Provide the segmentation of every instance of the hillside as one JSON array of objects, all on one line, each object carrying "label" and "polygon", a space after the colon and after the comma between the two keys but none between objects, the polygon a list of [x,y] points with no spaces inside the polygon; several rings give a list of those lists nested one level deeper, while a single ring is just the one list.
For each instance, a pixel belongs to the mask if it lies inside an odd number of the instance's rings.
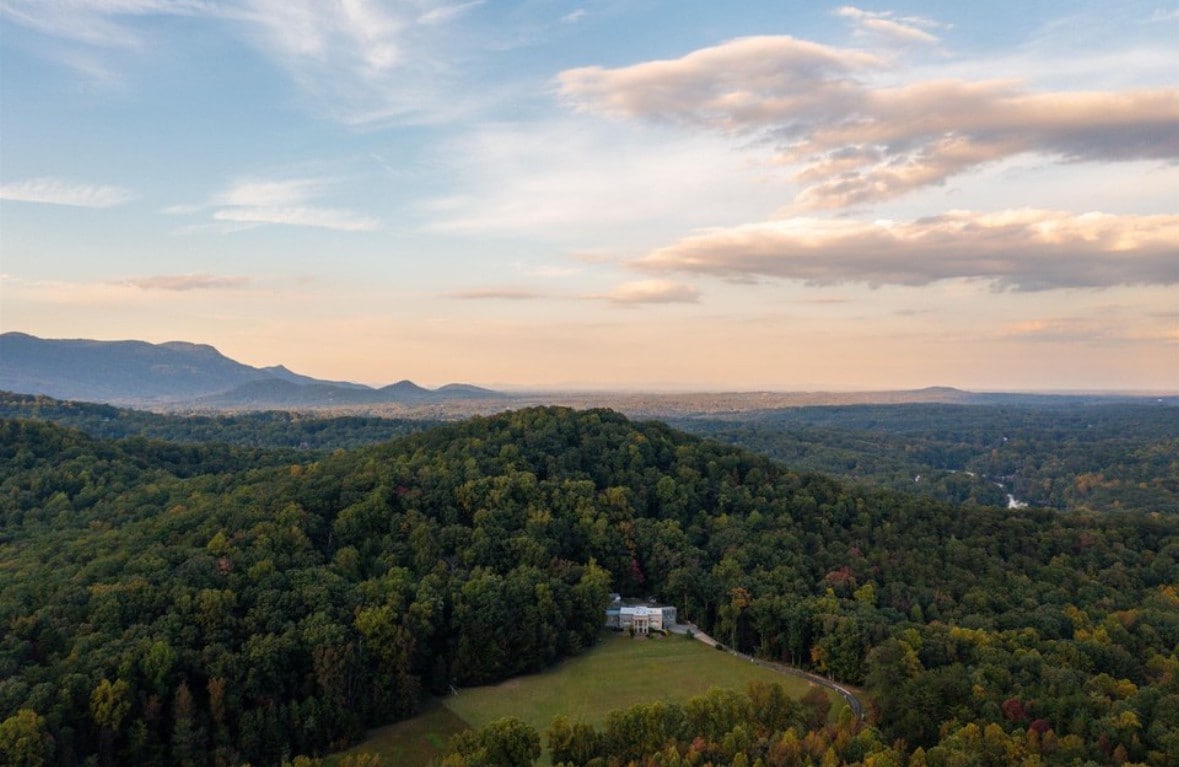
[{"label": "hillside", "polygon": [[1179,514],[1179,406],[1173,401],[1142,398],[1120,401],[1087,402],[1069,398],[1036,403],[859,405],[802,407],[669,420],[676,428],[760,453],[798,470],[813,471],[873,486],[926,494],[947,502],[1004,506],[1024,504],[1077,511],[1106,513],[1130,510]]},{"label": "hillside", "polygon": [[[816,406],[675,418],[668,422],[681,430],[759,453],[795,469],[828,475],[850,482],[926,495],[947,502],[1002,506],[1032,505],[1073,511],[1103,513],[1133,511],[1179,514],[1179,406],[1140,398],[1123,402],[984,405],[925,404]],[[191,443],[221,442],[252,447],[288,447],[315,451],[359,447],[430,428],[441,421],[424,417],[386,418],[297,409],[200,416],[167,415],[109,406],[0,392],[0,417],[43,419],[105,438],[140,437]]]},{"label": "hillside", "polygon": [[[794,473],[755,455],[608,412],[542,408],[473,419],[319,459],[192,445],[164,450],[139,440],[111,441],[29,421],[0,423],[0,624],[9,627],[0,646],[0,745],[11,756],[17,732],[52,764],[73,764],[89,755],[117,763],[277,763],[284,754],[323,752],[355,740],[369,726],[409,716],[426,692],[487,683],[548,667],[596,640],[607,590],[658,596],[729,645],[864,685],[880,705],[866,738],[949,754],[969,747],[971,726],[1026,752],[1034,730],[1036,754],[1047,765],[1126,759],[1161,766],[1178,750],[1179,519],[1134,513],[1100,517],[944,504],[917,496],[848,488],[820,476]],[[849,765],[862,758],[841,750],[836,757]]]},{"label": "hillside", "polygon": [[45,421],[79,430],[91,436],[107,439],[135,437],[187,444],[222,444],[260,448],[294,448],[307,451],[328,451],[378,443],[435,426],[438,422],[422,418],[406,419],[365,416],[326,416],[288,411],[270,411],[194,416],[170,415],[92,403],[56,400],[45,396],[15,394],[0,391],[0,418]]}]

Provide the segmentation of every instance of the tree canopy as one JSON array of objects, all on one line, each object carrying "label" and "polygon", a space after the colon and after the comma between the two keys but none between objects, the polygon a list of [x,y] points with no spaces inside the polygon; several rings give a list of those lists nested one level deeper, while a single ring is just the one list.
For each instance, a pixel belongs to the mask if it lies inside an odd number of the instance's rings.
[{"label": "tree canopy", "polygon": [[[412,715],[423,696],[543,668],[596,642],[608,591],[659,597],[728,645],[866,686],[877,703],[872,732],[909,758],[929,760],[976,745],[1036,738],[1041,764],[1125,761],[1172,766],[1179,751],[1179,517],[1154,513],[1099,515],[947,504],[924,496],[845,486],[823,476],[797,473],[748,452],[685,435],[657,422],[634,423],[613,412],[535,408],[450,424],[373,446],[328,454],[92,437],[60,426],[26,420],[0,421],[0,754],[13,763],[276,764],[293,754],[319,754],[352,742],[368,726]],[[736,731],[711,725],[695,734],[711,743]],[[832,759],[866,763],[868,753],[835,750]],[[455,757],[475,759],[491,745],[475,741]],[[737,764],[737,750],[711,761]]]}]

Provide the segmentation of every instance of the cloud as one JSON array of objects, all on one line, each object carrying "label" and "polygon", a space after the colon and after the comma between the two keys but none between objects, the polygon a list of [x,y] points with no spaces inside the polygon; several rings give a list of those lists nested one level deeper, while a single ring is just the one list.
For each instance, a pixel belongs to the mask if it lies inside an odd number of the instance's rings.
[{"label": "cloud", "polygon": [[429,9],[419,17],[419,21],[424,24],[437,24],[449,22],[484,4],[485,0],[473,0],[469,2],[459,3],[448,5],[444,5]]},{"label": "cloud", "polygon": [[145,290],[180,291],[234,289],[250,286],[252,278],[244,276],[231,276],[204,274],[186,274],[184,275],[161,275],[127,279],[118,283],[136,287]]},{"label": "cloud", "polygon": [[1029,291],[1059,288],[1097,288],[1121,285],[1170,285],[1179,283],[1179,215],[1134,216],[1093,213],[1081,215],[1055,211],[1022,209],[987,213],[957,211],[906,222],[872,222],[843,219],[797,218],[702,231],[639,258],[632,266],[650,272],[704,274],[735,280],[783,278],[819,285],[847,283],[922,285],[949,279],[991,280],[997,287]]},{"label": "cloud", "polygon": [[541,299],[547,297],[542,294],[525,289],[511,288],[485,288],[462,291],[457,291],[444,294],[445,297],[466,300],[512,300],[512,301]]},{"label": "cloud", "polygon": [[[843,208],[888,200],[989,163],[1029,152],[1065,161],[1179,160],[1179,88],[1075,92],[1036,92],[1018,80],[916,79],[904,83],[906,72],[895,70],[890,60],[860,50],[830,47],[785,36],[740,38],[672,60],[652,61],[614,69],[591,67],[566,70],[557,77],[560,93],[577,111],[682,126],[772,146],[776,163],[800,168],[796,179],[804,185],[794,202],[794,211]],[[876,84],[884,70],[903,81],[893,85]]]},{"label": "cloud", "polygon": [[819,296],[819,297],[800,299],[796,302],[801,304],[822,305],[826,305],[847,304],[852,302],[852,298],[838,296],[826,297]]},{"label": "cloud", "polygon": [[[276,62],[314,101],[315,108],[324,110],[333,118],[350,125],[369,126],[396,123],[428,123],[449,119],[469,108],[467,99],[460,97],[460,63],[475,47],[455,26],[483,1],[451,3],[428,0],[395,4],[364,0],[328,3],[321,0],[249,0],[241,16],[243,32],[270,58]],[[478,100],[489,97],[484,91],[470,98]]]},{"label": "cloud", "polygon": [[1089,318],[1051,318],[1028,320],[1009,324],[1002,329],[1001,336],[1007,338],[1050,343],[1091,343],[1096,341],[1122,338],[1123,329],[1111,327],[1108,322],[1097,322]]},{"label": "cloud", "polygon": [[591,298],[605,299],[616,304],[631,306],[643,304],[693,303],[699,302],[699,293],[697,289],[687,284],[665,280],[653,279],[628,282],[618,286],[608,293],[587,296]]},{"label": "cloud", "polygon": [[883,38],[889,42],[903,44],[932,44],[938,42],[938,38],[926,30],[940,27],[936,21],[919,17],[899,17],[895,14],[887,12],[872,12],[849,6],[842,6],[835,11],[836,15],[851,20],[860,36],[870,34]]},{"label": "cloud", "polygon": [[[312,99],[312,107],[348,124],[434,121],[463,111],[452,85],[459,79],[453,70],[454,50],[470,43],[454,33],[453,25],[484,0],[456,4],[426,0],[409,3],[388,3],[375,0],[145,0],[5,0],[0,3],[0,19],[67,43],[64,53],[59,45],[38,45],[40,51],[88,77],[116,83],[119,78],[101,58],[118,52],[141,54],[161,45],[150,22],[161,17],[189,17],[219,22],[275,63]],[[135,65],[122,59],[121,66],[129,69]]]},{"label": "cloud", "polygon": [[380,228],[379,220],[371,217],[361,216],[346,210],[300,207],[233,207],[215,211],[213,215],[215,220],[248,223],[276,224],[322,228],[352,232],[365,232],[374,231]]},{"label": "cloud", "polygon": [[130,190],[122,187],[106,185],[94,185],[53,178],[35,178],[0,184],[0,199],[48,204],[95,208],[107,208],[123,204],[137,198],[136,194]]},{"label": "cloud", "polygon": [[[231,222],[235,224],[274,224],[324,228],[338,231],[357,232],[375,231],[381,227],[380,219],[362,215],[350,210],[317,206],[308,204],[327,193],[331,183],[322,179],[299,178],[278,180],[268,179],[246,179],[237,181],[227,189],[214,195],[204,203],[174,205],[164,208],[163,212],[171,214],[191,214],[213,209],[212,217],[215,222]],[[181,227],[180,233],[191,233],[210,230],[205,225]],[[244,228],[231,226],[227,228],[214,227],[212,231],[233,232]]]},{"label": "cloud", "polygon": [[180,305],[199,305],[207,307],[209,301],[214,300],[207,291],[230,292],[234,289],[246,289],[252,285],[252,278],[209,275],[177,275],[89,281],[49,280],[28,280],[16,278],[5,280],[5,289],[13,301],[75,306],[108,307],[118,312],[135,307],[151,306],[159,307],[165,312],[179,310]]},{"label": "cloud", "polygon": [[738,222],[747,218],[751,209],[768,216],[780,203],[780,190],[762,182],[768,171],[748,163],[714,137],[657,131],[637,135],[611,122],[565,118],[527,123],[487,123],[438,147],[432,160],[460,181],[461,187],[419,206],[429,230],[465,234],[527,234],[565,241],[583,251],[600,252],[616,247],[636,248],[663,242],[697,223],[700,210],[708,210],[712,222]]},{"label": "cloud", "polygon": [[41,0],[5,0],[0,6],[0,18],[4,18],[47,35],[100,47],[138,48],[143,44],[143,38],[125,24],[118,22],[119,18],[163,15],[172,16],[223,15],[227,12],[219,3],[201,0],[56,0],[52,3]]},{"label": "cloud", "polygon": [[615,69],[593,66],[562,71],[557,78],[561,94],[580,111],[693,125],[714,129],[741,131],[751,126],[775,125],[791,114],[813,114],[830,108],[832,115],[842,111],[836,97],[845,89],[858,96],[850,75],[884,66],[886,61],[869,53],[831,47],[786,36],[761,36],[736,39],[717,46],[701,49],[674,60],[658,60]]},{"label": "cloud", "polygon": [[317,0],[248,0],[246,17],[261,30],[263,43],[281,59],[294,66],[317,62],[341,73],[363,80],[387,71],[400,61],[399,35],[407,21],[390,13],[380,4],[367,0],[333,3],[324,3]]},{"label": "cloud", "polygon": [[1115,314],[1100,317],[1060,315],[1029,319],[1010,323],[1002,327],[997,334],[1000,340],[1039,342],[1051,344],[1109,345],[1164,342],[1178,338],[1179,332],[1143,324]]},{"label": "cloud", "polygon": [[286,180],[241,180],[214,198],[216,204],[227,206],[280,206],[297,204],[320,194],[326,183],[318,179],[290,179]]}]

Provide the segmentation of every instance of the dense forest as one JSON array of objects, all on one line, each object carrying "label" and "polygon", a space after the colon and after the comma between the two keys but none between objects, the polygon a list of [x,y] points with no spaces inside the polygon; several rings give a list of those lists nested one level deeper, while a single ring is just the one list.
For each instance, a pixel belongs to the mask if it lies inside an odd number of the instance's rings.
[{"label": "dense forest", "polygon": [[18,394],[0,391],[0,418],[46,421],[76,429],[95,437],[114,439],[132,437],[180,443],[222,443],[230,445],[261,448],[270,447],[320,451],[352,448],[385,441],[432,427],[438,423],[427,419],[406,419],[369,416],[328,416],[281,411],[273,411],[210,415],[186,415],[162,414],[93,403],[64,401],[38,395]]},{"label": "dense forest", "polygon": [[1171,399],[1157,402],[1144,398],[1122,402],[1092,402],[1048,399],[1034,404],[1005,403],[964,405],[926,404],[815,406],[733,414],[723,417],[678,418],[669,422],[685,431],[762,453],[795,469],[818,472],[855,482],[926,494],[950,502],[1006,506],[1013,499],[1035,506],[1082,511],[1162,511],[1179,514],[1179,409]]},{"label": "dense forest", "polygon": [[[272,764],[345,746],[371,725],[411,715],[424,695],[540,669],[596,641],[607,591],[658,596],[730,646],[865,686],[875,705],[869,723],[829,724],[793,704],[773,723],[731,718],[762,707],[748,695],[702,704],[716,721],[682,711],[650,716],[672,729],[625,752],[607,751],[603,734],[581,731],[586,750],[561,752],[568,764],[997,764],[1052,765],[1130,763],[1179,766],[1179,516],[1157,512],[1079,513],[947,504],[929,496],[847,485],[653,423],[634,423],[613,412],[537,408],[449,424],[372,446],[330,453],[99,437],[28,419],[0,421],[0,750],[10,764]],[[457,742],[451,764],[490,764],[496,734],[475,733]],[[507,722],[499,729],[531,742]]]},{"label": "dense forest", "polygon": [[[1175,398],[1090,401],[1080,397],[1031,397],[1028,402],[999,399],[987,404],[916,404],[811,406],[663,419],[686,432],[763,454],[795,470],[820,473],[851,482],[927,495],[947,502],[1005,506],[1022,504],[1075,511],[1156,511],[1179,514],[1179,410]],[[183,443],[220,443],[251,447],[281,447],[320,452],[371,445],[440,425],[433,420],[281,411],[182,416],[0,392],[0,417],[54,422],[102,438],[137,437]]]}]

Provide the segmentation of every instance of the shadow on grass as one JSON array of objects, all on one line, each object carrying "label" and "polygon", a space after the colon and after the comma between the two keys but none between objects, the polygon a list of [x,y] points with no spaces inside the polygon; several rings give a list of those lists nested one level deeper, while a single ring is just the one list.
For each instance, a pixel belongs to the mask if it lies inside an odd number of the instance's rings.
[{"label": "shadow on grass", "polygon": [[379,754],[387,765],[404,765],[408,767],[423,767],[441,755],[449,738],[459,732],[469,729],[467,724],[438,701],[431,701],[420,714],[411,719],[369,731],[367,738],[355,747],[325,759],[325,767],[335,767],[345,756],[361,753]]}]

